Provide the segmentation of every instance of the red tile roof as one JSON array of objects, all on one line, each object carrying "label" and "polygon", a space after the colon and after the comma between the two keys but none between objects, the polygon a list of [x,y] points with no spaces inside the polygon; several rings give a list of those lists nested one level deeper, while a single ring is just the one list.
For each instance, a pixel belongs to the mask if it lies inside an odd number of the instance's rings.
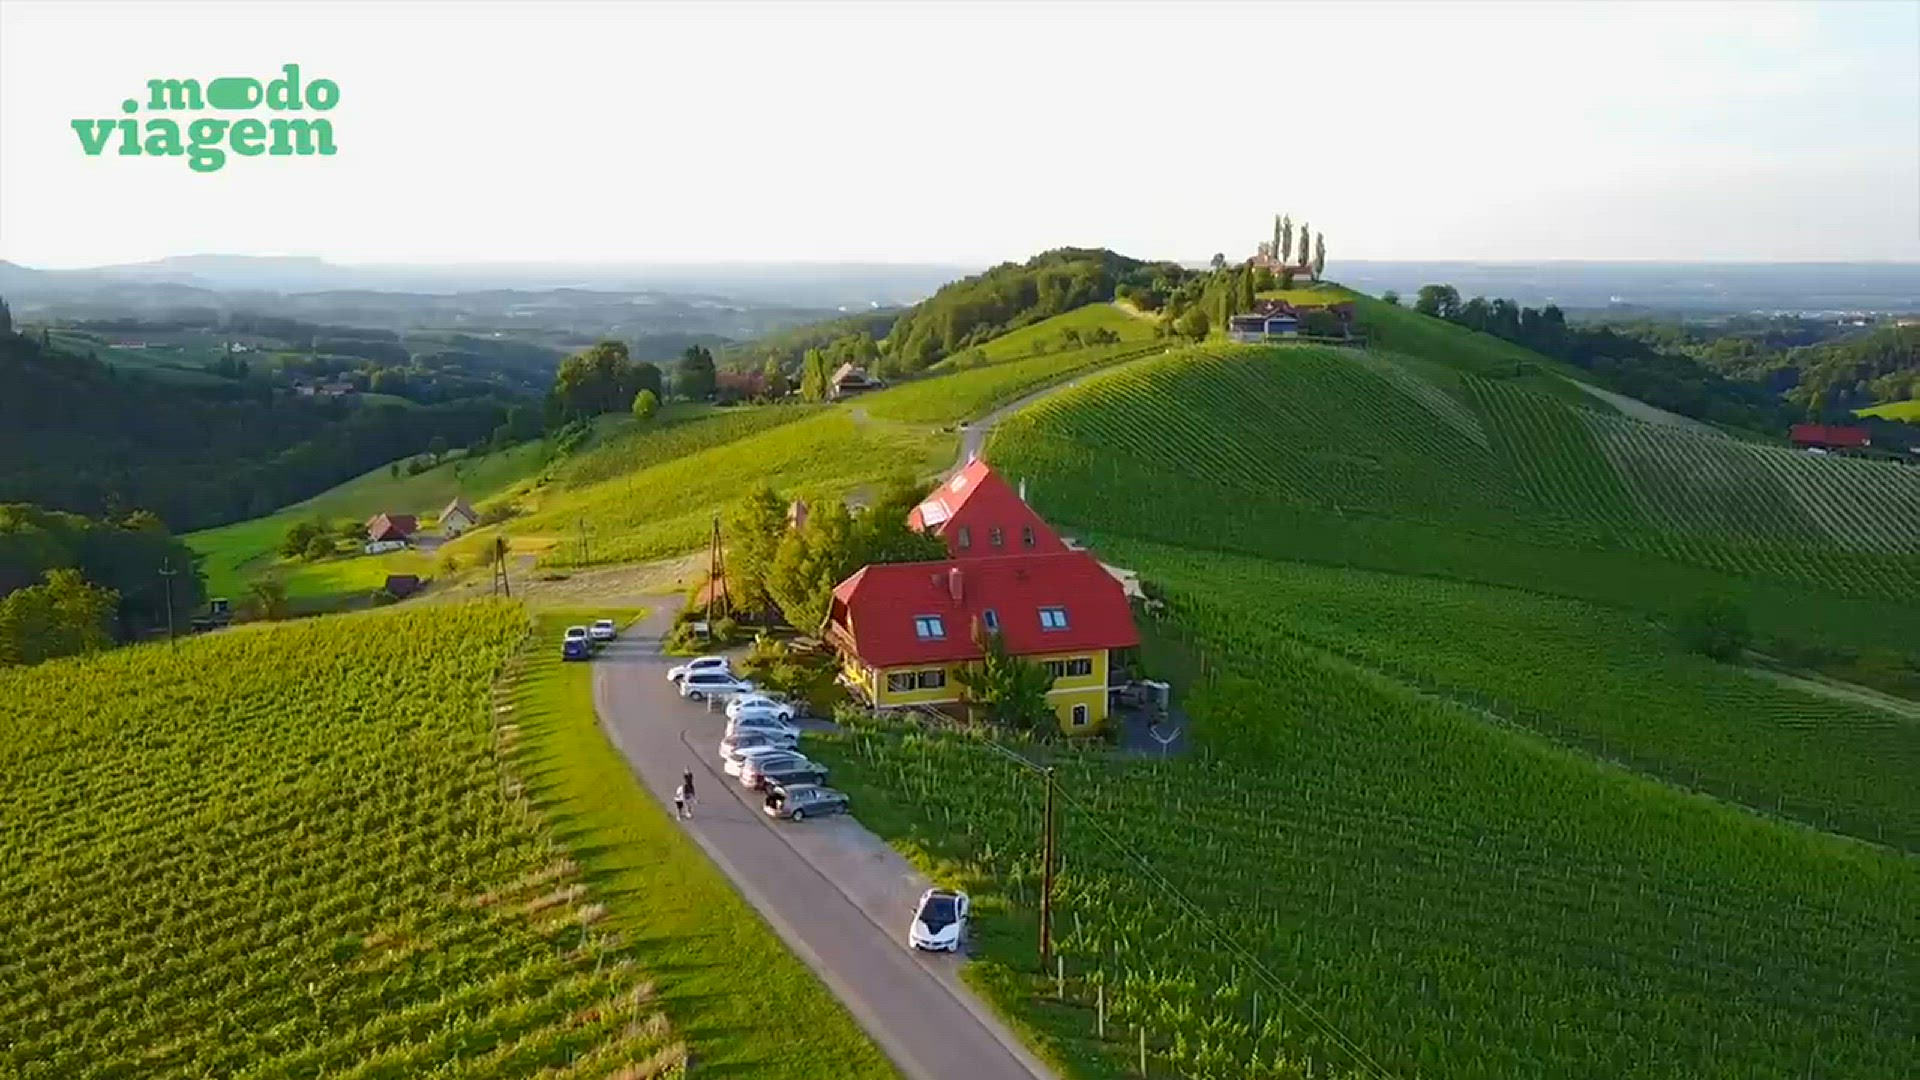
[{"label": "red tile roof", "polygon": [[371,518],[367,524],[367,533],[370,540],[377,541],[392,539],[406,539],[418,530],[417,515],[381,514]]},{"label": "red tile roof", "polygon": [[[992,611],[1008,651],[1018,655],[1051,654],[1131,647],[1140,641],[1122,585],[1086,552],[1064,551],[911,563],[869,565],[835,588],[829,619],[834,635],[864,662],[880,668],[978,659],[981,653],[973,641],[973,624]],[[935,640],[918,636],[916,620],[930,615],[940,617],[944,636]],[[1062,608],[1066,627],[1052,630],[1042,624],[1041,608]]]},{"label": "red tile roof", "polygon": [[1797,445],[1813,445],[1825,447],[1862,447],[1870,445],[1870,433],[1867,428],[1854,426],[1812,424],[1805,423],[1792,425],[1789,438]]},{"label": "red tile roof", "polygon": [[[977,457],[939,486],[909,513],[908,522],[913,529],[932,532],[945,541],[950,555],[956,558],[996,557],[1016,553],[1055,553],[1067,551],[1065,543],[1020,497],[1018,493]],[[1024,529],[1033,529],[1034,544],[1026,547]],[[995,528],[1000,530],[1001,544],[996,547],[992,542]]]}]

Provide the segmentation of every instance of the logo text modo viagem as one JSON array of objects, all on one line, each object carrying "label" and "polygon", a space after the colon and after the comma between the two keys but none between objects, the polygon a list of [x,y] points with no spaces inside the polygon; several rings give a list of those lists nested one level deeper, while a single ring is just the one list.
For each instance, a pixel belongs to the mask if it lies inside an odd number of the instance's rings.
[{"label": "logo text modo viagem", "polygon": [[331,121],[322,115],[337,106],[341,94],[336,83],[327,79],[303,80],[297,64],[285,64],[278,77],[265,82],[246,76],[226,76],[203,83],[195,79],[148,79],[144,108],[149,112],[180,113],[206,112],[243,113],[263,108],[273,114],[270,118],[210,116],[177,120],[172,115],[147,117],[143,126],[134,116],[144,106],[139,98],[127,98],[121,104],[122,118],[71,120],[83,152],[97,157],[113,146],[119,156],[185,156],[194,172],[215,172],[224,166],[229,152],[244,157],[336,154]]}]

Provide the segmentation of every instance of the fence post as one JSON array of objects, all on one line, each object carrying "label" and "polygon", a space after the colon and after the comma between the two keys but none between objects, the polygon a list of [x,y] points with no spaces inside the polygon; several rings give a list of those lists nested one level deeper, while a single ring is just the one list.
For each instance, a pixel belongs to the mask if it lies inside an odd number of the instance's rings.
[{"label": "fence post", "polygon": [[1142,1077],[1147,1076],[1147,1039],[1144,1027],[1140,1027],[1138,1031],[1139,1037],[1139,1072]]},{"label": "fence post", "polygon": [[1058,1000],[1064,1000],[1064,958],[1056,954],[1056,996]]},{"label": "fence post", "polygon": [[[1104,981],[1097,987],[1096,1008],[1097,1012],[1096,1029],[1098,1038],[1103,1042],[1105,1037],[1105,1015],[1104,992]],[[1877,1010],[1875,1015],[1877,1031]]]}]

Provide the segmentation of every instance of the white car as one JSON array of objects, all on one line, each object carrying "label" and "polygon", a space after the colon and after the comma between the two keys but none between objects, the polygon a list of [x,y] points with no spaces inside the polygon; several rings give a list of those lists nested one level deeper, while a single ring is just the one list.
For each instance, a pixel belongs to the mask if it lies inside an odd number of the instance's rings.
[{"label": "white car", "polygon": [[690,673],[711,671],[730,672],[730,663],[727,657],[719,656],[704,656],[693,659],[669,669],[667,676],[671,681],[680,682]]},{"label": "white car", "polygon": [[752,737],[743,745],[728,745],[723,743],[720,754],[724,772],[730,776],[738,777],[746,760],[758,756],[787,752],[790,748],[771,741],[760,740],[759,737]]},{"label": "white car", "polygon": [[680,692],[682,696],[691,700],[701,701],[711,697],[725,699],[737,694],[748,693],[756,689],[755,685],[750,681],[738,678],[726,670],[704,670],[689,673],[680,680]]},{"label": "white car", "polygon": [[601,619],[594,622],[588,630],[591,640],[597,644],[602,644],[612,641],[617,638],[617,628],[613,619]]},{"label": "white car", "polygon": [[797,708],[790,702],[763,692],[735,696],[726,706],[726,715],[731,719],[737,718],[741,713],[750,711],[770,714],[783,721],[790,721],[795,718]]},{"label": "white car", "polygon": [[936,888],[927,890],[920,898],[915,910],[908,937],[909,947],[917,950],[957,952],[964,941],[970,901],[964,892]]},{"label": "white car", "polygon": [[772,734],[788,738],[797,744],[801,735],[801,730],[795,726],[772,717],[749,713],[736,718],[728,722],[724,734],[729,736],[748,732]]}]

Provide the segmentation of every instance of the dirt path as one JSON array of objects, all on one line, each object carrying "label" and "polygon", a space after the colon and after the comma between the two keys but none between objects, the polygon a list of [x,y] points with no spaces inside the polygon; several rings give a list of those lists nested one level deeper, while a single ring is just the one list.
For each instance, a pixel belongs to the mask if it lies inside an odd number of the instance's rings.
[{"label": "dirt path", "polygon": [[1569,377],[1567,381],[1589,395],[1614,407],[1622,414],[1634,419],[1665,426],[1677,427],[1702,433],[1716,435],[1720,434],[1715,428],[1687,417],[1658,408],[1637,399],[1606,390]]},{"label": "dirt path", "polygon": [[1766,668],[1746,667],[1741,670],[1755,677],[1833,700],[1874,708],[1910,721],[1920,722],[1920,703],[1882,693],[1873,689],[1835,680],[1797,675]]},{"label": "dirt path", "polygon": [[1096,369],[1031,392],[993,410],[984,416],[961,424],[961,444],[958,457],[949,475],[962,468],[975,457],[983,455],[985,439],[1001,420],[1047,397],[1073,389],[1091,380],[1161,358],[1173,350],[1169,345],[1165,350],[1114,365]]}]

